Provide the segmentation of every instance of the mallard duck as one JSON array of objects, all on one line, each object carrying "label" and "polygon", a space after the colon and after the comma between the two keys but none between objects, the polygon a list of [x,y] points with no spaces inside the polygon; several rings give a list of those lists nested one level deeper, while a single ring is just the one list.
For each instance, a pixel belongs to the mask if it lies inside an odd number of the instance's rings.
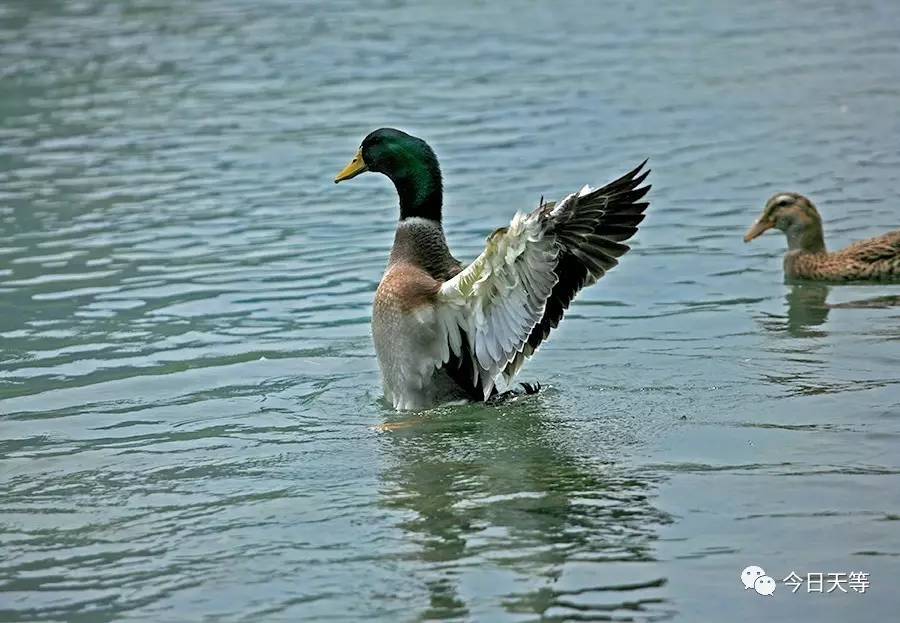
[{"label": "mallard duck", "polygon": [[787,278],[827,281],[887,280],[900,280],[900,230],[891,231],[881,236],[857,242],[839,251],[831,253],[826,251],[821,218],[817,210],[810,200],[798,193],[777,193],[768,200],[762,214],[744,237],[744,242],[749,242],[769,229],[775,228],[785,232],[789,247],[784,259],[784,271]]},{"label": "mallard duck", "polygon": [[650,171],[641,172],[646,161],[622,177],[596,190],[586,186],[557,202],[542,202],[529,214],[517,213],[508,226],[496,230],[488,237],[485,250],[466,268],[450,253],[442,225],[442,176],[436,155],[424,141],[394,128],[381,128],[366,136],[352,161],[335,177],[335,184],[368,171],[384,174],[393,182],[399,197],[399,219],[387,267],[374,298],[372,330],[386,400],[399,410],[420,409],[459,398],[483,401],[495,396],[501,375],[508,384],[559,322],[577,292],[601,278],[630,247],[622,243],[634,235],[649,203],[640,202],[651,186],[638,187]]}]

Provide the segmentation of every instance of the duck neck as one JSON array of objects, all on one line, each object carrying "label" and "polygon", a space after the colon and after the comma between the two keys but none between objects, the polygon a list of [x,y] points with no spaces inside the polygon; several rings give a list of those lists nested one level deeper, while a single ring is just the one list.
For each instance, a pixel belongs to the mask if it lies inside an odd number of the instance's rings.
[{"label": "duck neck", "polygon": [[786,231],[789,250],[805,253],[818,254],[827,252],[824,241],[823,229],[820,223],[812,223],[801,227],[791,228]]},{"label": "duck neck", "polygon": [[426,160],[409,162],[403,170],[389,175],[394,184],[399,197],[400,211],[400,221],[414,217],[424,218],[440,223],[442,218],[442,181],[440,169],[434,156]]}]

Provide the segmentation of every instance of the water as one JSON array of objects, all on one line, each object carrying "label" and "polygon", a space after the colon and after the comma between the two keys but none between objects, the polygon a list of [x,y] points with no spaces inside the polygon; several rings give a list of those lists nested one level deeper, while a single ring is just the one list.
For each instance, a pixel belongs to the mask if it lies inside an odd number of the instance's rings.
[{"label": "water", "polygon": [[[900,4],[888,2],[597,4],[386,2],[6,1],[0,12],[0,621],[541,620],[821,621],[890,620],[896,614],[900,547],[900,286],[786,286],[779,271],[785,241],[772,233],[748,246],[740,239],[773,191],[800,190],[819,204],[832,248],[900,226]],[[369,129],[396,125],[429,139],[445,168],[448,237],[457,255],[470,260],[516,209],[616,176],[649,155],[653,169],[650,214],[621,266],[578,300],[555,336],[520,377],[547,386],[540,395],[495,407],[442,408],[410,419],[383,407],[369,330],[371,299],[386,258],[396,214],[394,193],[384,178],[368,175],[335,188],[331,181]],[[756,563],[780,580],[789,573],[868,571],[872,585],[867,593],[793,594],[782,583],[771,600],[742,589],[738,573]]]}]

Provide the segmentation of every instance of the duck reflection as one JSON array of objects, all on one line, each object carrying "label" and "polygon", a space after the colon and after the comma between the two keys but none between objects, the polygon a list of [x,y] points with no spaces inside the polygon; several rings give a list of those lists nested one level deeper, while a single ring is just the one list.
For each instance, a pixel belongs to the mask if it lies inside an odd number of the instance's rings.
[{"label": "duck reflection", "polygon": [[[664,605],[659,588],[666,583],[653,564],[620,565],[624,562],[652,563],[656,529],[669,518],[653,506],[654,479],[608,461],[596,462],[581,458],[571,442],[577,434],[563,418],[542,414],[538,397],[499,407],[468,405],[433,412],[383,435],[386,461],[381,473],[383,505],[404,514],[400,525],[419,546],[422,579],[429,592],[430,607],[419,618],[484,617],[499,608],[520,614],[571,613],[581,617],[658,616]],[[591,455],[606,447],[617,447],[615,436],[622,430],[610,430],[608,439],[591,440]]]},{"label": "duck reflection", "polygon": [[820,283],[804,282],[791,284],[790,289],[786,295],[787,317],[770,315],[761,321],[764,327],[772,331],[785,332],[794,337],[818,337],[827,335],[826,331],[813,327],[819,327],[825,323],[832,309],[866,309],[895,307],[900,306],[900,295],[884,295],[834,304],[829,304],[827,300],[831,287]]},{"label": "duck reflection", "polygon": [[787,332],[796,338],[811,335],[824,335],[825,331],[811,331],[810,328],[824,324],[828,317],[829,307],[826,300],[829,292],[829,286],[815,283],[794,284],[786,295],[787,311]]},{"label": "duck reflection", "polygon": [[768,314],[759,321],[763,327],[774,332],[785,332],[794,337],[818,337],[828,335],[825,331],[813,328],[823,325],[827,319],[830,308],[826,301],[830,286],[811,282],[791,285],[789,290],[785,297],[787,309],[787,316]]}]

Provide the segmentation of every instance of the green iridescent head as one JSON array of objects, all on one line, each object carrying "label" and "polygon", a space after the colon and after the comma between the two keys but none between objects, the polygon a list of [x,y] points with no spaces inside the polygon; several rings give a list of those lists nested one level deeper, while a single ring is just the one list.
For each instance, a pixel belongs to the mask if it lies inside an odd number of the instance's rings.
[{"label": "green iridescent head", "polygon": [[376,172],[387,176],[394,184],[400,199],[401,219],[414,216],[441,221],[442,185],[440,169],[435,154],[425,141],[399,130],[391,128],[380,128],[366,136],[353,159],[335,178],[335,183],[351,179],[364,172]]}]

